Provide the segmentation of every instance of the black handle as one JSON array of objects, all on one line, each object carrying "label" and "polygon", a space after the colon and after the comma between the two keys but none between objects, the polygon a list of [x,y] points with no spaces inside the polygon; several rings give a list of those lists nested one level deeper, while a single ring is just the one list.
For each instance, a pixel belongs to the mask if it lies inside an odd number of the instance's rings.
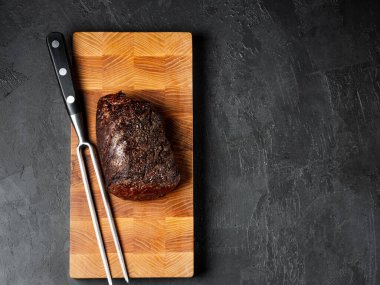
[{"label": "black handle", "polygon": [[56,32],[52,32],[46,38],[48,47],[55,71],[62,93],[68,112],[70,116],[81,113],[80,105],[74,88],[67,50],[66,49],[65,40],[63,34]]}]

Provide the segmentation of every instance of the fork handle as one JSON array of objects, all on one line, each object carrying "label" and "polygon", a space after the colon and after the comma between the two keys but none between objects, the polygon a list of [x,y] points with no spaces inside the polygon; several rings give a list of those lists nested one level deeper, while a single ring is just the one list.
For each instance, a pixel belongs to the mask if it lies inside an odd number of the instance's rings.
[{"label": "fork handle", "polygon": [[85,130],[81,109],[77,94],[75,90],[72,78],[72,73],[69,60],[68,54],[65,43],[65,39],[62,33],[55,32],[51,32],[46,38],[47,44],[49,51],[50,55],[59,84],[61,90],[68,114],[69,114],[73,125],[78,137],[79,143],[83,142],[87,140],[87,134]]},{"label": "fork handle", "polygon": [[70,116],[77,114],[81,112],[80,104],[75,91],[72,79],[72,73],[70,65],[67,51],[63,34],[56,32],[52,32],[46,37],[47,45],[49,50],[50,56],[54,66],[55,71],[66,106],[68,112]]}]

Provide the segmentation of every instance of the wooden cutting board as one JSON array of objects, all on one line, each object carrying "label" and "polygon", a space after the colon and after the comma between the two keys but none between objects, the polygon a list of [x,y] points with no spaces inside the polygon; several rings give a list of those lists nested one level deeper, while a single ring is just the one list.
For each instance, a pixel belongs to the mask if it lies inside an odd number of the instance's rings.
[{"label": "wooden cutting board", "polygon": [[[83,95],[84,107],[91,141],[96,143],[95,124],[96,103],[101,96],[123,90],[132,97],[144,99],[153,103],[164,117],[168,137],[172,145],[181,176],[181,183],[175,191],[158,200],[139,202],[123,200],[111,195],[111,202],[119,235],[125,256],[130,277],[189,277],[193,276],[193,161],[192,59],[192,38],[190,33],[121,33],[99,32],[80,32],[73,35],[74,62],[78,80],[78,86]],[[71,133],[70,251],[70,277],[75,278],[105,278],[105,273],[98,248],[86,199],[76,155],[77,137],[72,128]],[[93,170],[90,166],[91,183],[113,278],[123,277],[120,267]]]}]

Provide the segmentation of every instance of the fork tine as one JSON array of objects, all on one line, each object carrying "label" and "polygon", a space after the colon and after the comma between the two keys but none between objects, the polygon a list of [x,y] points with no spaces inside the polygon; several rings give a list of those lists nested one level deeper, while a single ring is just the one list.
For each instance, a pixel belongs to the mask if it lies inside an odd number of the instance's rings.
[{"label": "fork tine", "polygon": [[91,158],[95,171],[100,190],[103,202],[107,217],[110,227],[113,238],[114,243],[116,248],[119,260],[122,270],[125,281],[129,284],[129,280],[126,266],[125,261],[121,247],[118,235],[110,206],[108,196],[105,189],[100,168],[97,160],[95,151],[94,147],[90,144],[86,144],[90,150],[90,154]]},{"label": "fork tine", "polygon": [[105,270],[107,279],[109,285],[112,285],[112,278],[105,250],[97,216],[91,192],[87,174],[83,158],[82,145],[78,145],[77,150],[77,154],[81,173],[87,199],[94,228],[103,263]]}]

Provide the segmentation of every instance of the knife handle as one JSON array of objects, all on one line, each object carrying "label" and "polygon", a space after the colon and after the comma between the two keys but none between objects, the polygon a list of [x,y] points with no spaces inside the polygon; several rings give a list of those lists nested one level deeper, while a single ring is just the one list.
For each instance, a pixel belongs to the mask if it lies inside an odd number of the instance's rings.
[{"label": "knife handle", "polygon": [[65,40],[63,34],[56,32],[51,32],[46,38],[47,43],[50,54],[54,67],[55,71],[66,106],[68,112],[70,116],[81,113],[80,104],[75,91],[72,79],[72,74],[69,61],[68,54],[66,49]]}]

